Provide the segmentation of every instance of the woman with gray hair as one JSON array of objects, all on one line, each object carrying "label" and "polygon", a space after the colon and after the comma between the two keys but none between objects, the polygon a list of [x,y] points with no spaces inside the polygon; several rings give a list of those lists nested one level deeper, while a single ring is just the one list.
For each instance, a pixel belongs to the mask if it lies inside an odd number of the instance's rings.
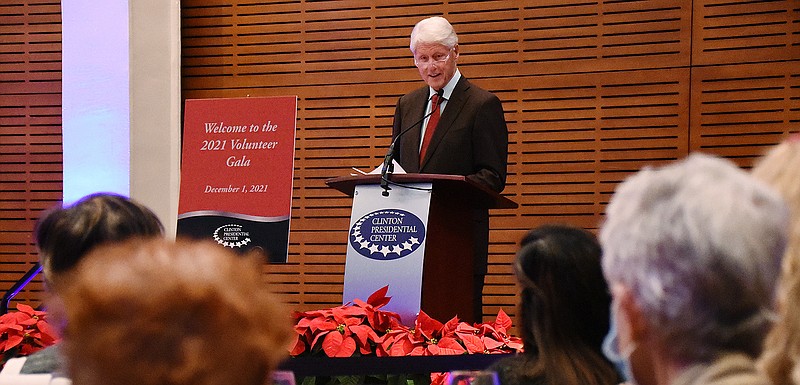
[{"label": "woman with gray hair", "polygon": [[780,196],[726,160],[697,153],[680,162],[657,169],[646,168],[619,185],[607,208],[607,217],[599,235],[604,250],[603,269],[613,296],[612,308],[618,333],[618,344],[612,360],[622,361],[630,370],[629,379],[643,385],[770,384],[769,380],[756,370],[754,360],[760,353],[763,339],[773,317],[773,299],[782,255],[787,238],[788,211]]}]

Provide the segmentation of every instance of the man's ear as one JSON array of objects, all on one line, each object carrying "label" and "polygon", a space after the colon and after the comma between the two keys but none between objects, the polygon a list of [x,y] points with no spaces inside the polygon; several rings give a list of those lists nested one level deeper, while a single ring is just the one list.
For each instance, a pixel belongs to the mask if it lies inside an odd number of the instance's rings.
[{"label": "man's ear", "polygon": [[621,284],[615,284],[612,289],[615,298],[618,303],[620,314],[618,318],[623,318],[629,333],[628,338],[633,342],[641,341],[648,333],[649,325],[643,312],[632,292],[629,288]]}]

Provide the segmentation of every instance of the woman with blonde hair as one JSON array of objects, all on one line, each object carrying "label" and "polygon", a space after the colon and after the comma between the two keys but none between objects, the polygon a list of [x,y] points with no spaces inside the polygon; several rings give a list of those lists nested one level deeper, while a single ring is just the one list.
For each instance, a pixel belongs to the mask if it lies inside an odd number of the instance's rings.
[{"label": "woman with blonde hair", "polygon": [[788,244],[782,262],[782,268],[777,295],[779,319],[767,336],[759,364],[760,369],[766,373],[775,384],[800,384],[800,135],[796,135],[770,149],[763,158],[758,161],[752,172],[755,177],[769,184],[783,197],[789,207],[791,218]]}]

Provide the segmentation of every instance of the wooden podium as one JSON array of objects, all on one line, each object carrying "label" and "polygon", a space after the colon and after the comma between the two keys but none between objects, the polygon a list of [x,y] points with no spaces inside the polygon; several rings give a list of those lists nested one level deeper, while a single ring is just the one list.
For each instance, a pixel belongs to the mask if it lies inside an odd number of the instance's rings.
[{"label": "wooden podium", "polygon": [[[435,319],[445,322],[457,315],[462,321],[473,322],[477,320],[477,315],[473,314],[473,263],[474,247],[472,239],[474,222],[473,217],[476,209],[515,208],[517,204],[505,197],[463,176],[432,174],[391,174],[390,196],[405,185],[421,184],[430,184],[432,189],[428,214],[422,270],[422,282],[407,282],[403,284],[421,286],[421,309]],[[365,175],[340,177],[327,180],[327,185],[353,197],[357,186],[366,185],[380,186],[381,179],[380,175]],[[346,278],[345,285],[347,293],[348,280],[365,280],[376,279],[370,274],[359,274],[363,276]],[[382,282],[375,282],[374,286],[379,288],[386,285]],[[391,200],[387,200],[386,206],[391,206]],[[349,255],[347,263],[352,263]],[[358,196],[353,199],[366,199]],[[393,292],[390,286],[389,295]],[[345,302],[353,299],[345,298]],[[404,323],[410,322],[404,318]]]}]

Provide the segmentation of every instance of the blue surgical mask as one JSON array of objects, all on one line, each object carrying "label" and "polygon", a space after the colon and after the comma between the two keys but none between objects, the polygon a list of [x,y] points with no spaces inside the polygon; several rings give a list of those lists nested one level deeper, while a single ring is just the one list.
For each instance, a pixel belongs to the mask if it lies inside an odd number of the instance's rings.
[{"label": "blue surgical mask", "polygon": [[636,383],[631,370],[630,361],[630,356],[635,349],[628,349],[624,354],[619,351],[617,329],[615,312],[612,305],[610,320],[609,331],[603,342],[602,349],[605,356],[611,361],[622,378],[622,382],[626,382],[635,385]]}]

